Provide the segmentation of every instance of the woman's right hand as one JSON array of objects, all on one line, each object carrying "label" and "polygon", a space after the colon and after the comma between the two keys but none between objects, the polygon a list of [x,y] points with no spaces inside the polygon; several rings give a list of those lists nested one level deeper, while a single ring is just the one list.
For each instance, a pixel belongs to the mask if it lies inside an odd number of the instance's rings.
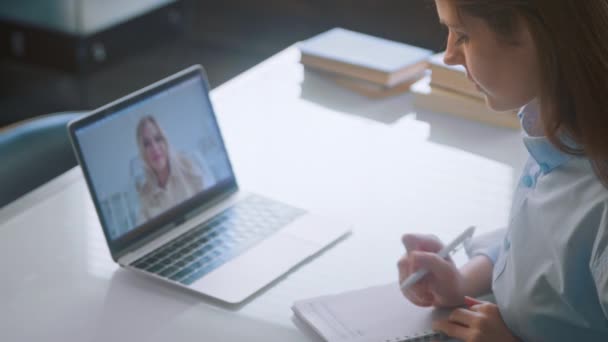
[{"label": "woman's right hand", "polygon": [[430,235],[406,234],[402,237],[402,241],[406,249],[406,254],[398,261],[399,279],[400,284],[411,274],[422,268],[428,269],[428,273],[420,280],[417,283],[402,291],[405,297],[409,299],[413,304],[420,306],[450,307],[462,305],[464,302],[464,281],[463,277],[451,259],[444,259],[435,254],[442,249],[443,245],[437,237]]}]

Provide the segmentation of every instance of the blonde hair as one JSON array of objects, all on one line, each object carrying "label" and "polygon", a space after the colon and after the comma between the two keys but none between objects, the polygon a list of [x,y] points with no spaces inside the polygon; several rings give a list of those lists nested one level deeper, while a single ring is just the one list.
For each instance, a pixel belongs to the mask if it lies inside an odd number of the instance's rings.
[{"label": "blonde hair", "polygon": [[153,124],[156,128],[161,136],[164,142],[167,146],[167,151],[169,146],[167,138],[165,133],[161,127],[158,124],[155,118],[151,115],[144,115],[139,121],[136,128],[136,136],[137,144],[139,149],[140,155],[145,161],[144,155],[143,136],[143,129],[146,123]]}]

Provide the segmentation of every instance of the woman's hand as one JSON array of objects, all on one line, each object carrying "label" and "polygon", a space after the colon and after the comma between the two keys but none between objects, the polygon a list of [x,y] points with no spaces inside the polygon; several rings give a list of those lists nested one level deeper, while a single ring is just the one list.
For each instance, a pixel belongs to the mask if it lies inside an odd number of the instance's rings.
[{"label": "woman's hand", "polygon": [[465,294],[464,291],[464,281],[463,277],[452,261],[441,258],[436,253],[442,249],[443,245],[436,236],[407,234],[403,236],[402,240],[407,252],[398,262],[399,276],[399,283],[401,283],[411,274],[422,268],[429,270],[428,274],[415,284],[403,291],[404,296],[413,303],[419,306],[451,307],[463,304]]},{"label": "woman's hand", "polygon": [[487,302],[482,302],[469,297],[465,297],[465,304],[469,307],[468,309],[460,308],[456,309],[452,312],[447,320],[437,322],[433,325],[433,329],[440,331],[453,338],[459,339],[465,342],[479,342],[483,341],[502,342],[515,342],[520,340],[512,334],[504,322],[498,308],[495,304]]}]

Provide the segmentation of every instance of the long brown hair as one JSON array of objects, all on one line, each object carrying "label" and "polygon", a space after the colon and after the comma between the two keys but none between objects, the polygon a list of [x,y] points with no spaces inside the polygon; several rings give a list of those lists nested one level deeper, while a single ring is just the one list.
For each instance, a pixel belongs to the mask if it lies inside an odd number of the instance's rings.
[{"label": "long brown hair", "polygon": [[546,136],[557,148],[569,154],[586,156],[592,163],[597,175],[604,184],[608,186],[608,1],[604,0],[448,0],[454,3],[459,13],[484,19],[499,36],[509,39],[518,29],[518,19],[523,19],[532,35],[538,50],[542,92],[539,96],[542,122]]}]

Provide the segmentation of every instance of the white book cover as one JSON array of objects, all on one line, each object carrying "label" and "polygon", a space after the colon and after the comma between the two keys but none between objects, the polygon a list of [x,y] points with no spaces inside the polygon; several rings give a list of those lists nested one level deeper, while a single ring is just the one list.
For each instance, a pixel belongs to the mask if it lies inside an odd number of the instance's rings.
[{"label": "white book cover", "polygon": [[334,28],[302,42],[298,46],[302,53],[327,59],[389,73],[396,72],[404,68],[427,60],[433,54],[430,50],[407,44],[369,35],[340,28]]}]

